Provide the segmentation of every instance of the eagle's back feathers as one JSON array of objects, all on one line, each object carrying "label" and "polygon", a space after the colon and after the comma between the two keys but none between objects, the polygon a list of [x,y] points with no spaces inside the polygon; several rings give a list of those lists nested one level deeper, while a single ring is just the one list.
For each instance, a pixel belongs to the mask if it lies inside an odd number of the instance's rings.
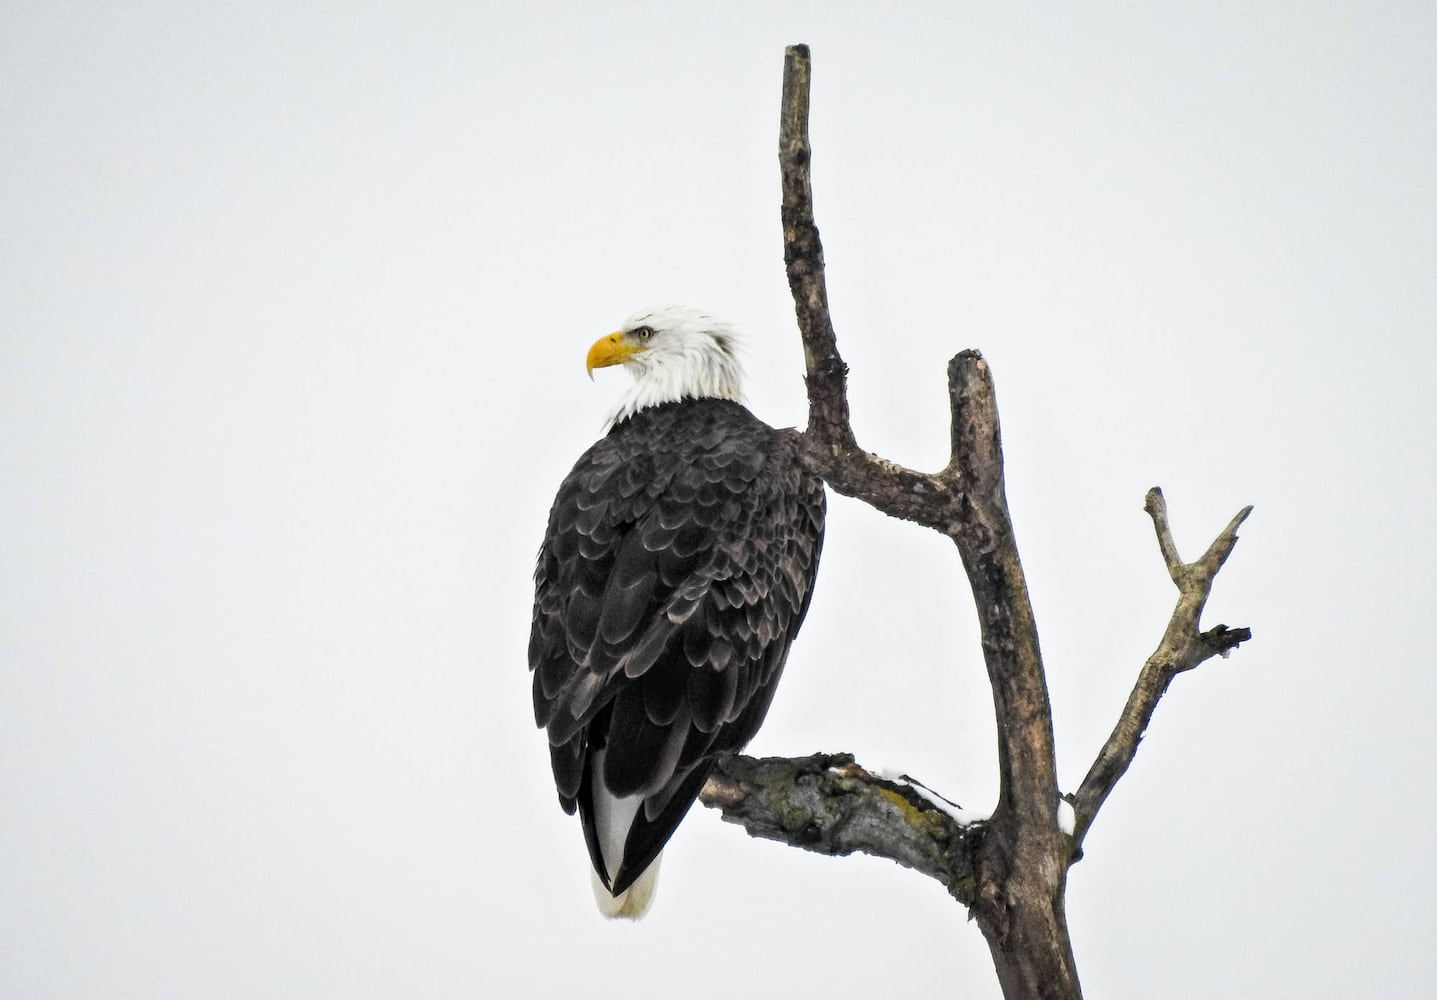
[{"label": "eagle's back feathers", "polygon": [[[718,754],[741,750],[762,723],[791,643],[808,608],[823,536],[824,498],[821,481],[802,468],[797,432],[772,429],[731,399],[701,398],[647,407],[621,420],[579,460],[557,493],[539,559],[529,655],[536,721],[548,731],[555,782],[563,808],[580,814],[595,871],[606,892],[619,897],[647,870],[697,796]],[[598,827],[631,816],[627,831]]]}]

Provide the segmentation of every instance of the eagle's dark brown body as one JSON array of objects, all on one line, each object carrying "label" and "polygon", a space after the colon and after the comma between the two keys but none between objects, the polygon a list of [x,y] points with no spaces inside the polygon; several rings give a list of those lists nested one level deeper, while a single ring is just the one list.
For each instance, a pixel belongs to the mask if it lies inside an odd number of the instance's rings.
[{"label": "eagle's dark brown body", "polygon": [[[825,502],[821,481],[802,468],[796,431],[772,429],[735,401],[708,398],[683,400],[643,409],[617,424],[579,460],[556,496],[538,563],[529,656],[537,724],[547,730],[558,793],[565,811],[579,810],[595,871],[614,894],[622,893],[655,858],[702,788],[716,755],[742,749],[763,721],[792,641],[809,605],[823,537]],[[607,871],[601,845],[614,810],[608,803],[642,796],[628,828],[618,871]]]}]

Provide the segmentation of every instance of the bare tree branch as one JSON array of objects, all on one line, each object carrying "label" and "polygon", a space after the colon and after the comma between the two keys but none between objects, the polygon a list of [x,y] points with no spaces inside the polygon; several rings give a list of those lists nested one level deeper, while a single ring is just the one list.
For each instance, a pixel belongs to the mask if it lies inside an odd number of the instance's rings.
[{"label": "bare tree branch", "polygon": [[1215,655],[1225,655],[1252,636],[1248,628],[1230,629],[1223,624],[1200,632],[1200,618],[1215,579],[1237,542],[1237,530],[1251,512],[1251,505],[1238,512],[1197,561],[1185,564],[1180,558],[1171,531],[1165,498],[1156,486],[1146,496],[1145,508],[1154,522],[1159,548],[1169,573],[1179,591],[1178,601],[1159,645],[1145,663],[1115,727],[1077,791],[1071,798],[1075,815],[1074,845],[1079,845],[1107,797],[1129,767],[1157,705],[1175,675],[1194,668]]},{"label": "bare tree branch", "polygon": [[982,822],[963,823],[933,795],[911,781],[896,781],[872,775],[847,754],[819,754],[799,759],[723,757],[703,790],[701,802],[722,811],[723,819],[742,825],[752,836],[775,840],[832,857],[858,852],[889,859],[939,880],[960,903],[971,906],[975,897],[975,855],[984,827]]},{"label": "bare tree branch", "polygon": [[798,45],[786,49],[779,144],[785,264],[805,353],[810,414],[806,435],[806,457],[814,469],[838,492],[862,499],[888,515],[941,528],[942,514],[934,511],[933,497],[957,493],[956,470],[930,475],[910,470],[859,449],[852,429],[846,390],[847,367],[839,353],[829,311],[822,247],[814,216],[810,165],[811,153],[808,128],[811,67],[808,46]]},{"label": "bare tree branch", "polygon": [[1060,831],[1052,717],[1034,618],[1006,501],[1001,436],[992,373],[978,351],[962,351],[948,365],[952,453],[947,467],[933,474],[915,472],[860,449],[852,429],[846,390],[847,368],[838,351],[827,299],[823,254],[813,211],[808,120],[811,66],[806,45],[786,51],[780,138],[785,263],[805,352],[810,418],[804,437],[804,461],[836,491],[863,500],[885,514],[927,525],[950,537],[959,551],[975,600],[997,723],[1000,777],[999,803],[988,821],[967,822],[912,779],[895,781],[866,772],[847,754],[793,759],[721,758],[700,799],[755,835],[826,854],[862,852],[896,861],[939,880],[971,912],[988,942],[1005,997],[1077,1000],[1081,996],[1064,914],[1066,874],[1097,811],[1131,762],[1144,729],[1172,677],[1248,639],[1251,632],[1219,626],[1201,633],[1197,626],[1214,577],[1233,548],[1237,529],[1251,508],[1240,512],[1197,562],[1185,565],[1177,555],[1160,490],[1150,491],[1147,501],[1165,563],[1181,595],[1162,642],[1144,666],[1119,723],[1071,802],[1077,819],[1072,835]]},{"label": "bare tree branch", "polygon": [[1000,429],[991,371],[977,351],[963,351],[949,363],[949,383],[953,414],[953,462],[968,479],[959,519],[949,528],[968,576],[980,625],[983,652],[993,694],[999,734],[1000,801],[995,819],[1011,809],[1022,826],[1049,831],[1056,829],[1057,779],[1050,706],[1033,612],[1006,502]]}]

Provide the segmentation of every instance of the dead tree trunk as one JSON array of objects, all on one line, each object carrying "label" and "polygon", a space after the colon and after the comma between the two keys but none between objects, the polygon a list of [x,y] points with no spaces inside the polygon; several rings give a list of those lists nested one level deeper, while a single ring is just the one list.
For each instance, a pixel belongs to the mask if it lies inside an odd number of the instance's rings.
[{"label": "dead tree trunk", "polygon": [[1149,491],[1146,507],[1180,598],[1160,644],[1145,666],[1112,734],[1077,791],[1064,797],[1058,788],[1052,718],[1037,632],[1006,502],[998,415],[991,371],[978,351],[963,351],[948,364],[952,451],[947,467],[931,475],[909,470],[860,449],[851,428],[846,391],[847,368],[839,355],[828,309],[822,250],[813,212],[808,131],[810,64],[808,48],[800,45],[786,51],[780,136],[785,262],[805,351],[810,417],[805,435],[807,460],[835,491],[864,500],[883,513],[926,525],[952,538],[966,571],[978,611],[983,653],[993,694],[999,743],[1000,797],[992,817],[975,819],[909,776],[874,776],[845,754],[758,760],[735,755],[720,762],[701,799],[752,834],[827,854],[867,853],[888,858],[940,880],[977,921],[988,943],[1005,998],[1079,998],[1081,993],[1064,913],[1065,878],[1099,809],[1133,759],[1140,738],[1172,677],[1251,638],[1248,629],[1198,629],[1203,605],[1251,507],[1239,512],[1198,561],[1186,565],[1177,556],[1161,491]]}]

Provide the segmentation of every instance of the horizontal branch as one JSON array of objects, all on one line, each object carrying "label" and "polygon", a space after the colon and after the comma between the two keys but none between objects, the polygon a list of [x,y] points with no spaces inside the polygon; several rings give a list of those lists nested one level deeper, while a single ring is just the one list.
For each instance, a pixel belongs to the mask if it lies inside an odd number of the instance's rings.
[{"label": "horizontal branch", "polygon": [[849,754],[817,754],[803,758],[754,758],[738,755],[722,756],[699,797],[703,805],[720,810],[724,819],[743,826],[753,837],[773,840],[830,856],[862,853],[888,859],[939,880],[958,901],[971,906],[975,897],[974,861],[985,827],[982,821],[959,822],[957,809],[913,781],[884,779],[865,770]]},{"label": "horizontal branch", "polygon": [[1231,629],[1222,624],[1201,632],[1199,621],[1217,575],[1237,542],[1237,530],[1252,511],[1251,505],[1238,512],[1197,561],[1185,564],[1180,558],[1171,531],[1165,498],[1156,486],[1146,495],[1145,508],[1153,521],[1159,548],[1170,576],[1179,590],[1178,600],[1160,644],[1145,663],[1115,727],[1077,791],[1070,797],[1075,813],[1074,845],[1080,844],[1100,808],[1131,763],[1157,705],[1176,675],[1194,668],[1214,656],[1225,656],[1252,636],[1248,628]]}]

